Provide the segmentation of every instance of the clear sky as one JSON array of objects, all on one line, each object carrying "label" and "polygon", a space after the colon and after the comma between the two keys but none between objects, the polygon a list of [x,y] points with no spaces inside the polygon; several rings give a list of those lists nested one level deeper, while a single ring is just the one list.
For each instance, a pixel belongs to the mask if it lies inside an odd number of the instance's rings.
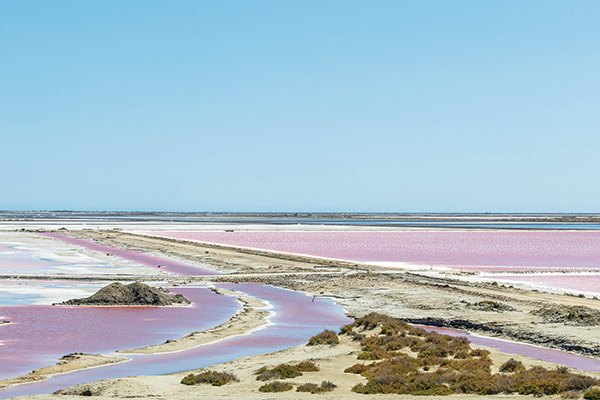
[{"label": "clear sky", "polygon": [[58,1],[1,0],[0,5],[0,209],[232,211],[600,212],[600,2],[595,0],[411,1],[292,0],[254,1]]}]

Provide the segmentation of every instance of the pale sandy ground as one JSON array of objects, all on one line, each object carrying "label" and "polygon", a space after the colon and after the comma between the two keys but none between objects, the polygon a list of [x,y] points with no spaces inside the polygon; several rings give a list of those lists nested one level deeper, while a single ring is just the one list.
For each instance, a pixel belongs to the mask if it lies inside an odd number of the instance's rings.
[{"label": "pale sandy ground", "polygon": [[12,386],[39,381],[45,380],[57,375],[63,374],[78,370],[99,367],[105,365],[128,361],[128,358],[93,354],[74,354],[72,355],[63,357],[56,365],[37,369],[26,375],[0,381],[0,389],[4,389]]},{"label": "pale sandy ground", "polygon": [[[213,266],[230,274],[223,276],[177,278],[181,282],[258,282],[333,297],[348,310],[350,315],[359,316],[375,311],[402,318],[436,317],[452,320],[460,319],[505,328],[497,336],[505,338],[521,335],[531,342],[548,338],[594,351],[600,352],[600,339],[598,327],[579,327],[561,324],[547,324],[530,312],[550,304],[581,305],[600,310],[600,301],[575,297],[527,291],[459,280],[460,274],[434,277],[410,273],[387,274],[375,268],[371,274],[358,274],[352,271],[350,264],[339,273],[315,273],[315,260],[241,251],[220,247],[143,237],[120,232],[78,231],[75,236],[90,238],[119,247],[148,251],[183,261]],[[271,354],[242,358],[213,368],[233,372],[240,378],[240,382],[220,387],[200,386],[188,387],[179,383],[185,373],[155,377],[134,377],[92,383],[59,397],[50,395],[26,397],[40,399],[76,399],[75,394],[87,390],[101,398],[125,398],[129,397],[171,399],[181,400],[195,398],[294,399],[318,396],[329,399],[366,397],[349,392],[351,387],[363,379],[359,376],[342,373],[344,369],[356,362],[357,344],[344,341],[342,345],[330,348],[303,346]],[[254,380],[253,371],[264,365],[270,365],[313,358],[323,370],[294,379],[293,383],[331,381],[339,386],[333,393],[319,395],[291,392],[267,394],[257,391],[261,383]],[[513,307],[512,311],[498,312],[482,311],[473,307],[474,302],[492,300]],[[513,356],[492,351],[496,365]],[[527,365],[549,365],[540,361],[518,356]],[[377,396],[376,398],[415,398],[410,396]],[[501,396],[487,396],[487,398],[523,398],[523,396]],[[480,396],[449,396],[463,398]],[[225,330],[232,332],[233,326]]]}]

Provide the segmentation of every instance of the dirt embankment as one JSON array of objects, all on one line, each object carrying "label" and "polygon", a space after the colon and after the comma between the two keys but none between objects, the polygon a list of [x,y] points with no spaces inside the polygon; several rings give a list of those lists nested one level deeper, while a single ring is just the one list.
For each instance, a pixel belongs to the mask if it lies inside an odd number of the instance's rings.
[{"label": "dirt embankment", "polygon": [[568,325],[581,326],[596,326],[600,325],[600,311],[584,306],[570,306],[558,305],[556,306],[545,307],[535,311],[533,313],[542,317],[543,321],[549,323],[560,323]]},{"label": "dirt embankment", "polygon": [[[413,323],[462,329],[486,335],[528,343],[589,356],[600,357],[600,346],[596,330],[587,326],[573,324],[570,320],[581,314],[587,323],[593,323],[594,319],[584,317],[600,311],[600,301],[569,296],[527,291],[490,284],[470,283],[452,276],[437,278],[411,273],[382,274],[372,273],[347,275],[333,274],[278,277],[274,275],[249,276],[239,277],[236,281],[263,283],[335,298],[337,302],[345,307],[349,315],[359,317],[373,311],[384,313]],[[553,304],[561,310],[584,309],[585,313],[568,314],[559,318],[549,318],[546,312],[538,311],[549,309],[548,304]],[[226,277],[215,277],[211,280],[220,280]]]},{"label": "dirt embankment", "polygon": [[[312,272],[319,265],[341,267],[350,269],[363,266],[352,262],[322,259],[322,258],[301,255],[281,253],[215,244],[195,242],[170,238],[155,237],[125,232],[113,231],[82,230],[65,232],[70,236],[89,239],[119,248],[131,250],[141,250],[159,256],[168,257],[176,260],[193,264],[208,266],[225,273],[274,273],[307,271]],[[380,267],[372,266],[370,268],[377,269]]]}]

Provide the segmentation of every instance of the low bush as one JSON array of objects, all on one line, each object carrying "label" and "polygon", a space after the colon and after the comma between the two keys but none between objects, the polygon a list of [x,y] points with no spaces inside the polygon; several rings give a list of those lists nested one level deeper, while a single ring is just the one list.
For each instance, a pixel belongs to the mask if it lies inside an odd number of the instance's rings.
[{"label": "low bush", "polygon": [[295,365],[295,368],[302,372],[315,372],[320,370],[319,368],[314,362],[310,361],[303,361]]},{"label": "low bush", "polygon": [[500,366],[499,371],[502,372],[512,373],[525,370],[525,368],[522,362],[514,360],[515,359],[511,358]]},{"label": "low bush", "polygon": [[187,385],[206,384],[210,384],[213,386],[221,386],[230,382],[237,382],[239,381],[235,375],[225,372],[207,371],[196,375],[192,374],[188,375],[182,379],[181,383]]},{"label": "low bush", "polygon": [[259,388],[260,393],[261,392],[283,392],[291,390],[294,386],[292,384],[285,382],[275,381],[261,386]]},{"label": "low bush", "polygon": [[306,383],[298,386],[297,389],[298,392],[309,392],[313,394],[328,392],[333,391],[334,388],[338,386],[329,381],[323,381],[320,385],[313,383]]},{"label": "low bush", "polygon": [[[598,380],[587,376],[570,373],[568,369],[563,367],[550,370],[538,366],[527,369],[521,362],[511,359],[501,365],[499,369],[502,373],[495,374],[491,373],[493,364],[488,351],[480,349],[471,349],[468,339],[460,337],[452,337],[409,326],[404,322],[379,314],[370,314],[343,328],[342,332],[349,335],[356,335],[355,329],[374,331],[377,327],[381,327],[380,333],[375,332],[361,338],[362,351],[357,358],[364,360],[376,360],[369,364],[356,364],[346,369],[345,372],[359,374],[366,378],[367,382],[353,387],[353,391],[359,393],[389,393],[419,395],[430,395],[467,394],[488,395],[500,393],[516,393],[535,396],[561,394],[566,398],[571,398],[587,389],[589,394],[587,400],[600,400],[600,389],[589,389],[598,384]],[[406,348],[416,353],[416,357],[403,353]],[[599,393],[594,397],[594,391]]]},{"label": "low bush", "polygon": [[182,384],[189,385],[195,385],[196,383],[195,376],[192,374],[188,374],[190,375],[185,376],[181,381]]},{"label": "low bush", "polygon": [[308,346],[321,345],[329,345],[334,346],[339,344],[339,338],[337,334],[333,331],[329,330],[324,330],[324,331],[310,338],[308,342]]},{"label": "low bush", "polygon": [[584,397],[585,400],[600,400],[600,389],[596,388],[591,388],[586,391],[583,397]]},{"label": "low bush", "polygon": [[302,375],[302,372],[310,372],[319,371],[318,365],[311,361],[304,361],[297,364],[280,364],[272,368],[269,368],[265,366],[256,371],[257,380],[262,380],[294,378]]},{"label": "low bush", "polygon": [[359,363],[347,368],[344,372],[346,373],[361,374],[369,369],[369,366],[365,364]]}]

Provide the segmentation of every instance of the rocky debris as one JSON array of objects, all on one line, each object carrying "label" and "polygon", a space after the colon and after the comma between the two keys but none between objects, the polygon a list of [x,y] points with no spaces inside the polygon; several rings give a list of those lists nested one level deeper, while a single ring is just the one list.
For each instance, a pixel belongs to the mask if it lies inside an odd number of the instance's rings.
[{"label": "rocky debris", "polygon": [[90,297],[81,299],[72,299],[58,304],[61,305],[93,305],[112,306],[123,305],[164,306],[190,304],[190,301],[180,294],[174,294],[165,289],[159,288],[155,288],[139,282],[135,282],[127,285],[118,282],[114,282],[101,289]]},{"label": "rocky debris", "polygon": [[551,306],[532,311],[533,314],[540,316],[545,323],[560,323],[568,325],[581,326],[593,326],[600,325],[600,311],[595,310],[584,306]]},{"label": "rocky debris", "polygon": [[488,300],[484,300],[478,302],[472,303],[468,303],[467,306],[469,308],[481,311],[494,312],[499,312],[514,311],[514,308],[505,304],[499,302]]},{"label": "rocky debris", "polygon": [[76,360],[82,358],[82,356],[84,356],[89,355],[86,353],[76,352],[74,353],[70,353],[63,356],[59,358],[59,360],[58,365],[62,365],[67,363],[70,361]]}]

